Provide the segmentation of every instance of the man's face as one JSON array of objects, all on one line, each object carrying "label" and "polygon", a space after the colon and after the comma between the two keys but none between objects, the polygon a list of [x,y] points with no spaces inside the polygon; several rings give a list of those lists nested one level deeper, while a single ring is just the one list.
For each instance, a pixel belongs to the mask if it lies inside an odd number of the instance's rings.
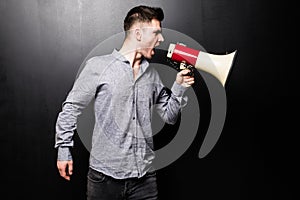
[{"label": "man's face", "polygon": [[143,23],[142,26],[141,30],[140,47],[139,52],[146,58],[151,59],[154,54],[154,48],[160,45],[160,43],[164,41],[164,39],[162,35],[162,31],[160,23],[160,21],[153,19],[151,22],[147,23]]}]

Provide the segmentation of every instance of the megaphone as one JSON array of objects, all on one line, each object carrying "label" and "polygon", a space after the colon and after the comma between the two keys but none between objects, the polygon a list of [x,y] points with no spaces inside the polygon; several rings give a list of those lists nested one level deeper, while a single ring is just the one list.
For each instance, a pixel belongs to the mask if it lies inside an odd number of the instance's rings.
[{"label": "megaphone", "polygon": [[173,44],[172,42],[169,46],[167,54],[167,58],[174,62],[179,64],[180,70],[187,68],[195,68],[206,72],[212,75],[219,80],[224,87],[227,79],[232,67],[236,52],[236,50],[231,53],[222,55],[217,55],[190,48],[185,45],[181,43]]}]

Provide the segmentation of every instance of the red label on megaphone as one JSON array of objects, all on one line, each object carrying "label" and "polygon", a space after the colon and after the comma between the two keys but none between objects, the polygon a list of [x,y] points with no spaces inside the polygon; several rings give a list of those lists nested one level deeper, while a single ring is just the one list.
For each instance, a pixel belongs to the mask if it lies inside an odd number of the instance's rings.
[{"label": "red label on megaphone", "polygon": [[178,62],[186,61],[187,63],[194,66],[198,57],[200,51],[198,50],[193,49],[179,44],[176,44],[174,49],[173,52],[172,57],[171,59]]}]

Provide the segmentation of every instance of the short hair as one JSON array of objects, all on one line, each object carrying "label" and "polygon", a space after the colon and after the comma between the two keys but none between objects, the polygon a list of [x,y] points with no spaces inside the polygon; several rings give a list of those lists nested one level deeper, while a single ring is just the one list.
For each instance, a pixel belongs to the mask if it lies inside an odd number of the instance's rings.
[{"label": "short hair", "polygon": [[161,22],[164,18],[164,14],[162,9],[158,7],[152,7],[141,5],[131,9],[127,14],[127,15],[124,20],[124,31],[128,31],[134,23],[139,22],[150,22],[153,20],[151,19],[156,19]]}]

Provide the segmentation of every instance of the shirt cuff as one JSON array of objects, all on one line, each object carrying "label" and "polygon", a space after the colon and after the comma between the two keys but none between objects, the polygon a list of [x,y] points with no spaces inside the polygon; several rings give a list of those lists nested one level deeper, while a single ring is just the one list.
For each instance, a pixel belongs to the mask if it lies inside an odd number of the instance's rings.
[{"label": "shirt cuff", "polygon": [[178,97],[182,97],[184,93],[187,89],[187,87],[185,87],[179,84],[175,81],[172,87],[172,89],[171,89],[173,94]]},{"label": "shirt cuff", "polygon": [[72,157],[69,147],[59,147],[58,149],[58,153],[57,160],[61,161],[65,161],[72,160]]}]

